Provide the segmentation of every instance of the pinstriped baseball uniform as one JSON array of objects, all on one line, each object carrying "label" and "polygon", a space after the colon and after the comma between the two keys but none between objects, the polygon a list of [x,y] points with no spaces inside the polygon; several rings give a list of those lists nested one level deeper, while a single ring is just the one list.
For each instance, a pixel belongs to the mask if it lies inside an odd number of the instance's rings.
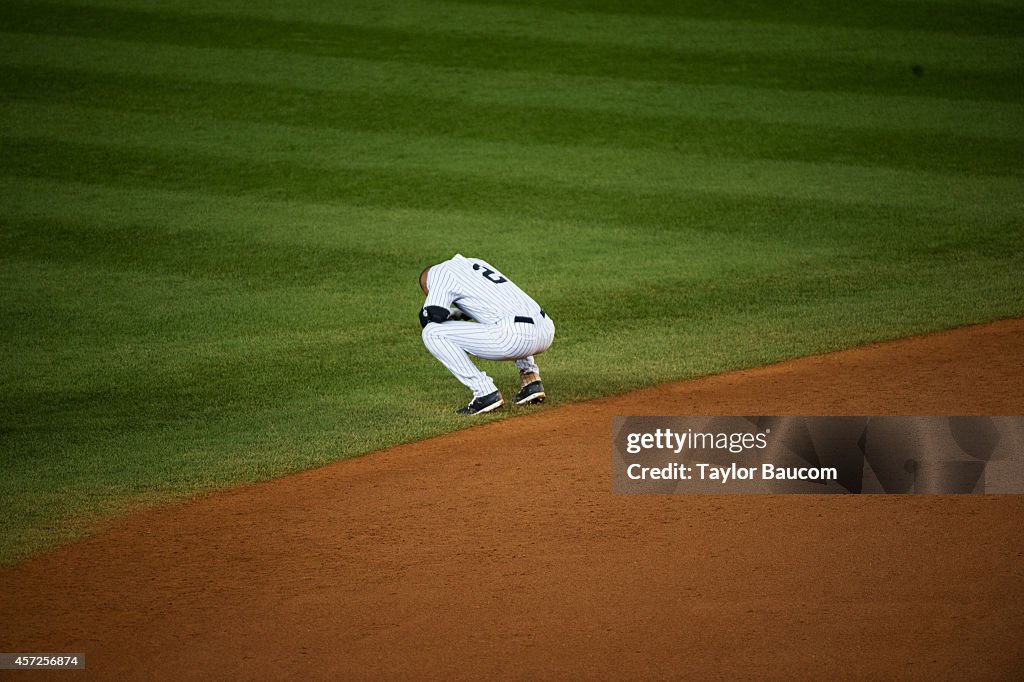
[{"label": "pinstriped baseball uniform", "polygon": [[551,320],[533,299],[486,261],[457,254],[449,260],[431,267],[427,275],[427,294],[423,309],[424,314],[431,305],[447,310],[454,305],[477,322],[458,321],[432,322],[425,325],[422,332],[423,341],[430,352],[461,382],[473,392],[474,397],[486,396],[497,390],[493,380],[474,365],[468,355],[490,360],[513,360],[520,373],[539,372],[533,356],[547,350],[553,340],[555,328]]}]

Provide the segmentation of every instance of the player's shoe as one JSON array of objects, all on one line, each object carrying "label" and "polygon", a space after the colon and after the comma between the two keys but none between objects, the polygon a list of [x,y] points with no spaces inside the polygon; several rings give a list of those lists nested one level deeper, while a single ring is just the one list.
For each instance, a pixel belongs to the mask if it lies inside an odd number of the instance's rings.
[{"label": "player's shoe", "polygon": [[516,405],[523,405],[533,403],[540,403],[544,402],[546,395],[542,382],[538,380],[525,385],[514,397],[514,401]]},{"label": "player's shoe", "polygon": [[457,410],[457,414],[469,415],[473,415],[485,413],[502,407],[504,403],[503,399],[499,390],[488,395],[476,398],[466,406]]}]

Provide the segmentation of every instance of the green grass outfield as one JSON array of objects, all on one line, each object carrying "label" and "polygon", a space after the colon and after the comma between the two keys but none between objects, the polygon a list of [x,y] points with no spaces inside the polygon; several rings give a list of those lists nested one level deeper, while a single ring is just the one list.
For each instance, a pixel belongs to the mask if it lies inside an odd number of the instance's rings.
[{"label": "green grass outfield", "polygon": [[[469,396],[425,351],[418,334],[419,270],[458,251],[492,260],[543,304],[557,323],[558,338],[540,362],[555,405],[653,384],[1024,313],[1024,4],[949,0],[877,2],[595,2],[178,0],[171,2],[0,2],[0,562],[10,562],[79,534],[98,518],[238,482],[264,479],[466,426],[450,413]],[[487,363],[506,392],[517,383],[510,367]]]}]

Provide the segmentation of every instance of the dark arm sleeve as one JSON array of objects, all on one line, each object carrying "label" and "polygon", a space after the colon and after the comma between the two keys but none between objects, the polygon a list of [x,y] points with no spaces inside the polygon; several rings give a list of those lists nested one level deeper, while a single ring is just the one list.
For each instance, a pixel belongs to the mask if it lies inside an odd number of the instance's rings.
[{"label": "dark arm sleeve", "polygon": [[432,322],[439,323],[447,321],[451,315],[448,309],[438,306],[429,305],[420,309],[419,317],[421,328]]}]

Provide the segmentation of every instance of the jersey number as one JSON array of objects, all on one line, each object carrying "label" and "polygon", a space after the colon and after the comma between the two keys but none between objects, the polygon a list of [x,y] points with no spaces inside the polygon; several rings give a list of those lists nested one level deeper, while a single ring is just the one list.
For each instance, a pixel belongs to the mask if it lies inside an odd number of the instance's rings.
[{"label": "jersey number", "polygon": [[[483,277],[494,284],[499,284],[507,282],[507,278],[499,275],[496,279],[491,277],[496,274],[493,270],[487,268],[483,268]],[[480,270],[482,266],[478,264],[473,264],[473,270],[478,271]]]}]

